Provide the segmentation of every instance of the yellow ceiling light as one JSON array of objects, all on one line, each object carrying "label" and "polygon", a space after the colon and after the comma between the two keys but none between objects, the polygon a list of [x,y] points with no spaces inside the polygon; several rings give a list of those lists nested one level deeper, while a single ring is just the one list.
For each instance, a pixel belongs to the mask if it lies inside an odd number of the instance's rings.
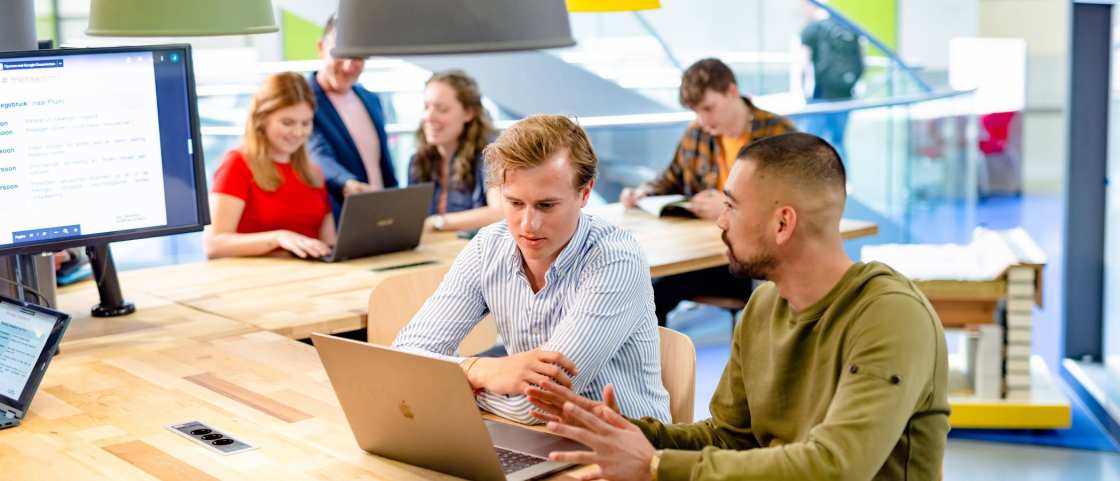
[{"label": "yellow ceiling light", "polygon": [[656,9],[660,8],[660,0],[567,0],[567,7],[570,12],[614,12],[644,10]]}]

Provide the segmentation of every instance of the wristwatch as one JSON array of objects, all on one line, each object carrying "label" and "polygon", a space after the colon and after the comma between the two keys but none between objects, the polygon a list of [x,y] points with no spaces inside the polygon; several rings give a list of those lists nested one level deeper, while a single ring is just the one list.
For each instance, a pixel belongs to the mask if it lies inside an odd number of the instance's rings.
[{"label": "wristwatch", "polygon": [[651,458],[649,468],[650,466],[651,478],[652,481],[657,481],[658,477],[658,471],[659,467],[660,459],[662,451],[657,449]]},{"label": "wristwatch", "polygon": [[436,215],[432,218],[431,224],[434,229],[438,231],[442,231],[445,226],[445,219],[444,215],[440,214]]}]

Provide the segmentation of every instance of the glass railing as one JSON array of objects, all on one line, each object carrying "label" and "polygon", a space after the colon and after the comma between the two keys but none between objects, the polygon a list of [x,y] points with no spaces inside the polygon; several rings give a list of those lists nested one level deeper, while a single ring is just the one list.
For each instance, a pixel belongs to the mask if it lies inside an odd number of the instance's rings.
[{"label": "glass railing", "polygon": [[[781,94],[755,97],[758,106],[786,115],[799,124],[821,116],[843,114],[848,116],[845,145],[849,184],[848,217],[874,221],[880,225],[880,236],[852,244],[853,253],[864,243],[923,241],[912,219],[936,216],[939,210],[951,207],[949,222],[970,222],[975,212],[977,159],[975,118],[972,113],[970,92],[945,91],[897,96],[891,99],[861,100],[802,105]],[[672,113],[586,117],[578,119],[591,138],[601,161],[600,175],[592,202],[614,202],[623,187],[636,185],[655,177],[670,161],[680,136],[694,116],[688,111]],[[203,143],[208,175],[212,175],[225,152],[239,144],[242,130],[240,117],[248,102],[249,93],[217,89],[209,91],[200,87],[200,108],[203,121]],[[133,241],[117,248],[118,262],[125,268],[162,263],[203,259],[197,233],[169,238]],[[408,159],[414,150],[415,110],[403,104],[420,101],[415,91],[382,91],[386,105],[395,106],[396,120],[387,125],[391,150],[399,179],[405,179]],[[510,125],[512,119],[497,120],[498,129]]]},{"label": "glass railing", "polygon": [[[571,24],[577,46],[548,51],[564,60],[669,105],[677,105],[677,89],[683,69],[700,58],[716,57],[728,64],[736,74],[741,90],[754,96],[792,92],[798,89],[802,57],[800,33],[808,22],[801,1],[769,2],[762,0],[738,0],[734,2],[703,0],[698,2],[665,3],[657,10],[600,14],[571,14]],[[891,48],[872,35],[843,13],[827,4],[813,0],[809,1],[857,34],[862,46],[865,69],[854,98],[878,99],[932,90],[915,70],[902,62]],[[698,20],[702,17],[707,28],[699,29],[686,26],[690,20]]]},{"label": "glass railing", "polygon": [[[800,125],[810,119],[831,115],[848,115],[845,162],[848,173],[849,203],[846,216],[874,221],[880,225],[881,235],[864,242],[920,242],[928,227],[914,224],[944,211],[953,218],[945,221],[971,223],[975,215],[978,157],[976,120],[972,112],[971,92],[943,91],[905,95],[886,100],[857,100],[810,105],[792,109],[782,105],[782,96],[762,96],[754,98],[759,106],[786,115]],[[580,121],[588,130],[601,160],[601,173],[596,189],[603,199],[616,200],[620,189],[651,179],[665,167],[671,158],[681,134],[691,120],[691,114],[659,114],[615,119],[584,118]]]}]

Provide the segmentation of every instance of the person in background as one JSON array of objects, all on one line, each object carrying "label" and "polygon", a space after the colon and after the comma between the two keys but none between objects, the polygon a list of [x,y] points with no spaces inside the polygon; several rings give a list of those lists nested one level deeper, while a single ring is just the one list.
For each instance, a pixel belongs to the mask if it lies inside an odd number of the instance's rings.
[{"label": "person in background", "polygon": [[492,120],[482,104],[482,98],[477,82],[462,71],[453,70],[434,74],[426,83],[424,94],[424,117],[416,133],[417,151],[409,162],[409,184],[434,182],[435,187],[430,214],[425,225],[434,230],[465,230],[476,229],[501,219],[500,196],[497,188],[487,189],[485,179],[485,163],[482,156],[483,149],[493,136]]},{"label": "person in background", "polygon": [[[827,12],[807,0],[802,1],[807,23],[799,35],[802,46],[801,75],[803,89],[810,103],[852,100],[854,87],[864,72],[863,53],[858,34],[847,25],[831,17]],[[847,159],[844,140],[849,110],[808,115],[802,125],[805,131],[821,136],[835,148],[843,160]]]},{"label": "person in background", "polygon": [[[726,64],[716,58],[705,58],[691,65],[683,74],[679,91],[680,104],[696,112],[696,120],[690,124],[680,141],[671,163],[657,179],[636,188],[623,189],[620,202],[628,207],[634,207],[640,199],[648,195],[680,194],[690,198],[689,208],[698,218],[715,220],[721,209],[723,188],[734,160],[742,147],[763,138],[795,131],[794,125],[789,120],[755,106],[749,98],[741,95],[733,72]],[[717,267],[655,279],[654,284],[657,317],[660,325],[666,325],[667,317],[680,301],[699,296],[748,298],[751,288],[751,279],[736,279],[723,267]]]},{"label": "person in background", "polygon": [[335,44],[335,18],[333,14],[328,20],[317,46],[323,65],[321,70],[311,73],[309,79],[318,107],[314,114],[314,127],[308,146],[312,159],[319,164],[324,172],[334,217],[338,219],[344,197],[354,193],[373,191],[398,186],[388,146],[384,115],[379,96],[356,83],[364,68],[364,58],[334,58],[330,52]]},{"label": "person in background", "polygon": [[251,101],[242,145],[228,152],[215,173],[210,198],[211,224],[203,231],[204,250],[209,258],[265,255],[281,250],[302,258],[328,255],[335,241],[335,226],[322,173],[310,160],[306,147],[311,130],[316,101],[306,80],[297,73],[287,72],[269,76]]},{"label": "person in background", "polygon": [[82,248],[71,248],[53,253],[54,266],[56,277],[56,284],[61,287],[86,278],[92,274],[91,272],[83,273],[80,272],[81,267],[88,264],[89,260]]}]

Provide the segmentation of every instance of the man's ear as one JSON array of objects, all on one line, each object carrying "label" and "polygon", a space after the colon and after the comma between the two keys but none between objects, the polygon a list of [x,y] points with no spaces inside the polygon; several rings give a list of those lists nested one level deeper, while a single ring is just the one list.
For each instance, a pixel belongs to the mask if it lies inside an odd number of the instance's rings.
[{"label": "man's ear", "polygon": [[778,209],[777,214],[778,227],[776,232],[775,239],[776,244],[781,245],[790,240],[797,228],[798,220],[797,211],[791,206],[786,205]]},{"label": "man's ear", "polygon": [[580,189],[579,195],[580,199],[580,204],[581,208],[586,206],[587,202],[595,184],[595,180],[593,177],[587,185]]},{"label": "man's ear", "polygon": [[733,97],[740,97],[739,89],[735,83],[730,83],[726,91],[725,95]]}]

